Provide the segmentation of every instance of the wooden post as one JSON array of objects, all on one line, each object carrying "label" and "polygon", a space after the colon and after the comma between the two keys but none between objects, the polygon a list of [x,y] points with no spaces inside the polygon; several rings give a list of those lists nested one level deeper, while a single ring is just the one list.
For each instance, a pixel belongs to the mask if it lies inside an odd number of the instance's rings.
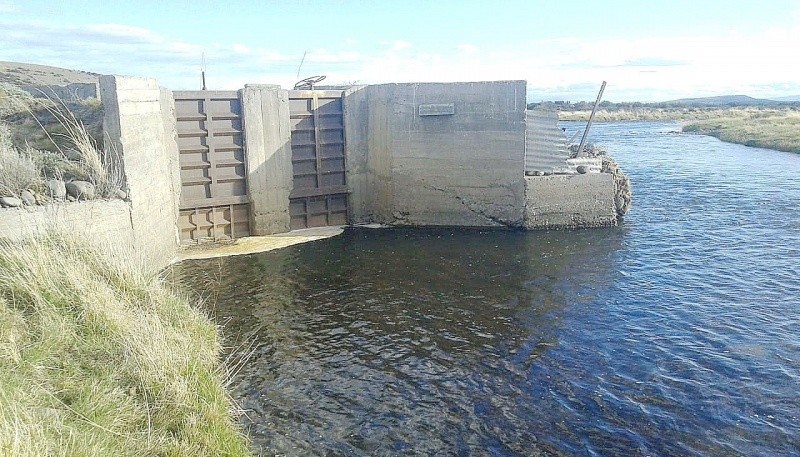
[{"label": "wooden post", "polygon": [[588,134],[591,125],[597,109],[600,103],[604,90],[606,86],[606,81],[603,81],[595,103],[580,143],[579,146],[576,157],[580,157],[584,147]]}]

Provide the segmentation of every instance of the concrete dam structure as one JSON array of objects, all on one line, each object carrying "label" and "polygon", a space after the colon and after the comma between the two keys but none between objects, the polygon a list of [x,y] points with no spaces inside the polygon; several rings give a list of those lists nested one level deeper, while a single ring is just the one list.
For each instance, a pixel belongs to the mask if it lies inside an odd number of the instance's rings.
[{"label": "concrete dam structure", "polygon": [[[205,200],[181,198],[181,228],[183,241],[218,236],[198,225],[198,215],[206,211],[203,223],[234,227],[222,233],[231,236],[244,232],[257,235],[280,233],[293,229],[329,225],[378,223],[386,225],[545,228],[604,226],[616,224],[619,215],[614,205],[615,185],[612,175],[601,173],[600,159],[570,159],[563,133],[556,125],[555,112],[548,119],[547,134],[560,133],[562,146],[553,150],[531,147],[544,132],[528,120],[525,81],[498,81],[494,82],[385,84],[321,90],[285,90],[277,86],[249,85],[236,93],[219,94],[175,92],[182,177],[199,168],[204,172],[201,192],[191,191],[191,195],[207,195]],[[242,160],[212,164],[213,155],[222,157],[233,144],[216,143],[224,134],[209,131],[209,127],[237,114],[216,112],[211,107],[224,99],[226,108],[240,102]],[[213,186],[224,169],[240,172],[239,195],[225,196]],[[218,203],[228,204],[235,197],[240,210],[232,207],[228,214],[238,216],[239,226],[226,218],[206,209]],[[542,172],[542,176],[525,176],[540,154],[550,154],[549,161],[558,165]],[[578,160],[591,165],[585,175],[577,173]],[[194,135],[201,141],[186,147],[189,138]],[[198,182],[183,178],[183,189]],[[199,151],[201,160],[184,160]],[[236,129],[235,122],[224,127]]]},{"label": "concrete dam structure", "polygon": [[[93,202],[89,220],[70,229],[113,234],[135,248],[147,247],[167,259],[179,244],[281,233],[305,227],[372,223],[408,226],[506,227],[530,229],[609,226],[617,224],[621,213],[619,200],[622,172],[609,173],[603,158],[571,157],[555,114],[526,111],[526,81],[385,84],[316,90],[286,90],[274,85],[248,85],[237,91],[168,91],[151,79],[102,75],[100,82],[107,145],[120,153],[128,198],[126,211],[106,211]],[[41,215],[19,210],[3,209],[0,237],[17,239],[42,231]],[[63,220],[85,219],[87,215],[71,216],[69,203],[53,211]]]}]

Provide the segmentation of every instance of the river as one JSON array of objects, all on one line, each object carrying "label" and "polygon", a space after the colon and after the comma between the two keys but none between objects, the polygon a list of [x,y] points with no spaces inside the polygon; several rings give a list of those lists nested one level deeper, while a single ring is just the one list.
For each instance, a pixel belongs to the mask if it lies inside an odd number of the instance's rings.
[{"label": "river", "polygon": [[[619,227],[578,231],[536,232],[447,229],[350,229],[338,237],[261,254],[184,263],[177,268],[183,283],[205,295],[231,346],[228,363],[236,369],[230,389],[247,415],[242,418],[257,451],[269,455],[588,455],[738,455],[749,456],[800,455],[800,155],[727,144],[710,137],[680,134],[678,124],[666,122],[595,123],[589,139],[606,147],[632,180],[633,208]],[[568,136],[582,124],[565,122]]]}]

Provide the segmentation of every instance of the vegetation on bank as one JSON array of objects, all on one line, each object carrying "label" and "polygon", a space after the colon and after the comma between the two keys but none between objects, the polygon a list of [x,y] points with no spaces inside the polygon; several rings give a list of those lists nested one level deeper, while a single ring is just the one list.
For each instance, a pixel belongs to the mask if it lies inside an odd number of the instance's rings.
[{"label": "vegetation on bank", "polygon": [[[679,106],[667,104],[617,103],[603,102],[595,115],[595,121],[644,121],[671,120],[681,122],[682,131],[713,136],[723,141],[750,146],[800,153],[800,105],[796,103],[777,104],[756,106]],[[565,105],[551,104],[558,111],[560,121],[587,121],[591,112],[591,106],[584,102]]]},{"label": "vegetation on bank", "polygon": [[28,456],[87,455],[141,456],[154,455],[190,456],[249,455],[248,442],[234,422],[234,406],[224,389],[225,370],[219,359],[220,337],[217,327],[186,298],[167,288],[162,280],[150,274],[130,258],[113,257],[74,240],[53,236],[19,245],[0,245],[0,455]]},{"label": "vegetation on bank", "polygon": [[[693,107],[679,106],[663,106],[659,104],[622,103],[605,105],[602,104],[595,115],[595,121],[648,121],[669,120],[685,122],[720,119],[732,117],[759,116],[777,116],[794,113],[800,113],[800,105],[772,106],[697,106]],[[587,121],[591,113],[591,107],[584,109],[561,108],[557,107],[560,121]]]},{"label": "vegetation on bank", "polygon": [[772,149],[782,151],[800,153],[800,110],[781,111],[759,110],[740,110],[723,117],[691,122],[682,127],[683,132],[695,133],[713,136],[723,141],[755,147]]},{"label": "vegetation on bank", "polygon": [[100,198],[119,198],[125,184],[119,157],[113,148],[106,150],[102,147],[102,105],[95,99],[66,102],[57,98],[35,97],[13,85],[0,82],[0,197],[22,197],[25,192],[39,204],[47,203],[53,196],[46,185],[48,181],[83,181],[92,185],[96,196]]},{"label": "vegetation on bank", "polygon": [[[595,115],[595,120],[600,122],[607,121],[656,121],[665,120],[684,121],[720,117],[730,110],[730,108],[663,108],[637,107],[635,108],[599,108]],[[559,120],[574,121],[587,121],[591,113],[591,108],[587,110],[559,110]]]}]

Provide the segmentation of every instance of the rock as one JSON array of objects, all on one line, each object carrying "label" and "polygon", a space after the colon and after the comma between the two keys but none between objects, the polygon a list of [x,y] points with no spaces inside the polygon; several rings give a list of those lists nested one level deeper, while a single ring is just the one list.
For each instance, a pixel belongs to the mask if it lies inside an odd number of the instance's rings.
[{"label": "rock", "polygon": [[80,161],[81,157],[81,153],[78,151],[72,148],[67,148],[63,150],[63,155],[68,159],[72,161]]},{"label": "rock", "polygon": [[28,190],[24,190],[21,194],[20,196],[22,201],[25,205],[32,206],[36,205],[36,198],[34,194],[30,191]]},{"label": "rock", "polygon": [[114,192],[115,197],[119,199],[124,200],[127,198],[127,193],[124,191],[120,189],[119,189]]},{"label": "rock", "polygon": [[23,205],[23,203],[21,199],[14,197],[0,197],[0,206],[5,207],[19,207]]},{"label": "rock", "polygon": [[579,174],[585,174],[589,172],[589,167],[584,165],[581,165],[576,168],[576,169]]},{"label": "rock", "polygon": [[79,200],[89,200],[94,199],[95,195],[95,188],[93,184],[89,182],[85,181],[73,181],[66,183],[66,190],[69,195]]},{"label": "rock", "polygon": [[64,200],[67,195],[66,187],[64,182],[60,180],[47,180],[47,192],[50,197],[57,200]]}]

